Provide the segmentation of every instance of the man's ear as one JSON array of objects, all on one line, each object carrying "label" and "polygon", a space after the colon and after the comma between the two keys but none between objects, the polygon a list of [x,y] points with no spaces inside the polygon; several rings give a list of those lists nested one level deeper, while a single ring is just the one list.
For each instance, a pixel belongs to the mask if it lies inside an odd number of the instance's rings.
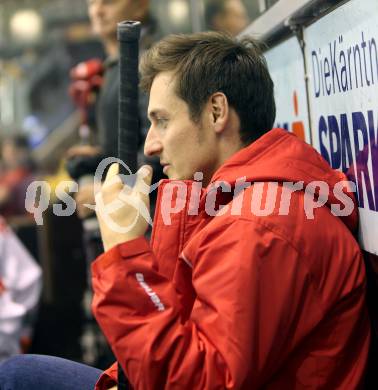
[{"label": "man's ear", "polygon": [[216,92],[210,97],[211,121],[214,129],[216,133],[222,132],[226,126],[229,118],[229,107],[228,100],[225,94],[221,92]]}]

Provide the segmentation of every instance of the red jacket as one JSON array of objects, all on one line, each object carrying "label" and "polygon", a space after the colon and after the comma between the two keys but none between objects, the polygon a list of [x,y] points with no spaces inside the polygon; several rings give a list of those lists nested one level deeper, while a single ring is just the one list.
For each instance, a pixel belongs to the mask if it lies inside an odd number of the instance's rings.
[{"label": "red jacket", "polygon": [[[162,209],[163,196],[173,183],[167,180],[160,185],[151,245],[143,237],[117,246],[101,256],[93,265],[94,313],[116,356],[134,389],[199,389],[278,389],[356,389],[361,387],[367,359],[370,336],[369,321],[365,304],[365,271],[359,248],[352,234],[357,224],[356,207],[349,217],[338,218],[331,213],[331,204],[341,204],[332,193],[333,185],[346,178],[342,173],[332,170],[314,149],[283,130],[275,129],[233,156],[214,174],[212,182],[223,180],[235,186],[236,179],[245,176],[247,181],[256,183],[233,199],[232,192],[217,193],[216,206],[229,204],[215,216],[208,215],[212,204],[209,192],[203,191],[199,204],[199,216],[190,215],[189,200],[196,184],[185,182],[191,188],[186,195],[177,191],[185,203],[184,210],[171,216],[171,225],[167,226],[162,216],[166,214],[167,202]],[[314,219],[307,219],[305,211],[306,191],[297,191],[292,194],[288,215],[280,215],[281,201],[275,201],[273,212],[265,216],[250,205],[252,195],[263,189],[263,203],[270,196],[266,186],[261,187],[262,182],[278,182],[278,193],[282,193],[285,182],[303,181],[305,185],[315,180],[326,181],[331,189],[327,204],[314,210]],[[105,389],[116,383],[116,366],[112,366],[99,380],[96,389]]]}]

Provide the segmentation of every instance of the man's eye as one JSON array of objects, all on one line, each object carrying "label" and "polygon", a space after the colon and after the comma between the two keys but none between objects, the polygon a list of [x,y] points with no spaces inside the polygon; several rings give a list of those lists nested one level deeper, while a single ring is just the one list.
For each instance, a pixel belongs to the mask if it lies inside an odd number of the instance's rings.
[{"label": "man's eye", "polygon": [[162,118],[157,118],[157,125],[160,126],[164,127],[166,126],[168,121],[166,120],[168,119]]}]

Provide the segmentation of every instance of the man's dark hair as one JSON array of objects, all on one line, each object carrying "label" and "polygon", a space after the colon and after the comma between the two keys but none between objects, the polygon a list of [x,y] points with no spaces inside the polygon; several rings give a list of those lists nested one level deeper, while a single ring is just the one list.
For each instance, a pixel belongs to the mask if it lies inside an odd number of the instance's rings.
[{"label": "man's dark hair", "polygon": [[272,128],[275,117],[275,105],[273,91],[273,83],[268,71],[265,59],[258,43],[250,37],[237,41],[227,34],[216,32],[201,32],[203,33],[171,35],[160,41],[144,54],[141,63],[141,86],[146,92],[150,91],[152,83],[156,75],[165,71],[173,71],[176,78],[176,94],[188,104],[192,121],[198,122],[204,107],[208,99],[213,93],[222,92],[226,95],[230,106],[234,108],[239,117],[241,126],[240,133],[241,141],[245,144],[251,143]]}]

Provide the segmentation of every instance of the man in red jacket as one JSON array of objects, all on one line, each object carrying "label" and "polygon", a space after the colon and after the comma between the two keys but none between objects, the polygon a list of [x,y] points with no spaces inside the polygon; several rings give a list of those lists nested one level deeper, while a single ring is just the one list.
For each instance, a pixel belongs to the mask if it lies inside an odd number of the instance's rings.
[{"label": "man in red jacket", "polygon": [[[136,205],[148,206],[147,188],[150,183],[151,172],[147,166],[141,169],[134,189],[125,188],[117,173],[117,166],[112,166],[102,192],[98,212],[106,252],[93,265],[94,314],[134,389],[303,389],[312,388],[335,389],[356,389],[362,386],[369,345],[369,323],[365,303],[365,271],[359,248],[353,236],[357,222],[357,210],[343,174],[332,170],[313,148],[283,130],[271,130],[275,115],[273,87],[263,56],[252,40],[237,42],[219,33],[202,33],[196,35],[167,37],[147,53],[141,65],[142,85],[150,94],[148,113],[151,123],[145,146],[145,155],[158,155],[169,180],[160,183],[152,242],[143,239],[148,220],[135,210]],[[115,366],[99,379],[97,389],[104,389],[115,383]],[[120,198],[125,205],[110,215],[103,211]]]},{"label": "man in red jacket", "polygon": [[[249,39],[238,42],[217,32],[166,37],[145,55],[141,64],[142,85],[150,94],[148,113],[151,123],[145,146],[146,155],[158,155],[169,179],[160,183],[151,243],[146,241],[144,234],[148,226],[149,188],[152,172],[146,165],[140,169],[133,189],[125,185],[118,174],[118,165],[112,165],[96,202],[105,252],[93,265],[94,313],[131,385],[135,389],[331,389],[357,389],[362,387],[370,339],[369,321],[365,303],[365,271],[359,248],[353,234],[357,225],[357,208],[343,173],[332,170],[312,147],[281,129],[271,130],[275,115],[273,87],[264,59],[255,42]],[[108,389],[116,385],[117,369],[116,363],[99,377],[95,389]],[[81,367],[70,370],[87,376],[88,370]],[[59,371],[63,363],[54,363],[54,372]],[[99,375],[98,371],[91,371],[92,380]],[[6,377],[0,368],[0,382]]]}]

